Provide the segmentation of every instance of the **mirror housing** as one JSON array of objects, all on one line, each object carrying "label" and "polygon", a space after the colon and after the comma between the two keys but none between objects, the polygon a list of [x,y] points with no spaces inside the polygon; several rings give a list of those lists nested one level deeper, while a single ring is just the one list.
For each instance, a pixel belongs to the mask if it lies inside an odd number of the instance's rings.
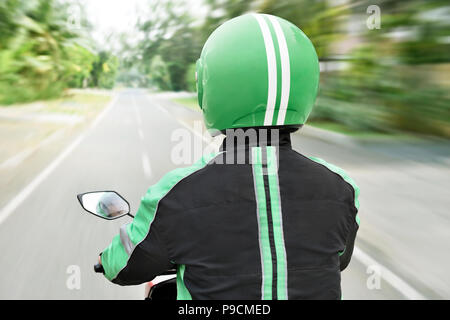
[{"label": "mirror housing", "polygon": [[130,213],[130,205],[121,195],[114,191],[96,191],[92,192],[88,192],[77,195],[77,198],[84,210],[98,217],[108,220],[112,220],[128,215],[132,216]]}]

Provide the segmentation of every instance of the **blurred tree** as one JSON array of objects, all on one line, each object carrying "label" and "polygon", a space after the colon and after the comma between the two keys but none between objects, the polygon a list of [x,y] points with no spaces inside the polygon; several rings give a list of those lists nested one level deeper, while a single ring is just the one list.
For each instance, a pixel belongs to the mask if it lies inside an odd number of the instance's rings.
[{"label": "blurred tree", "polygon": [[194,86],[189,74],[193,73],[192,65],[200,55],[202,46],[213,30],[226,21],[250,11],[257,11],[274,14],[285,18],[300,26],[312,38],[318,49],[319,54],[326,55],[330,43],[337,38],[338,23],[337,19],[338,11],[332,10],[327,1],[316,1],[312,4],[308,1],[280,0],[275,1],[271,0],[260,1],[250,0],[204,0],[204,4],[208,12],[204,19],[194,18],[188,14],[187,1],[177,0],[166,0],[162,1],[149,3],[149,18],[139,23],[139,30],[145,35],[139,45],[141,52],[140,67],[148,74],[152,73],[149,62],[154,56],[159,55],[166,64],[170,75],[171,87],[175,90],[192,90]]},{"label": "blurred tree", "polygon": [[[23,1],[8,1],[5,6],[1,5],[2,16],[14,17],[14,23],[7,19],[1,25],[0,34],[6,35],[1,39],[2,47],[0,51],[0,85],[1,89],[0,101],[8,103],[17,100],[27,100],[52,96],[61,92],[64,85],[58,81],[63,75],[61,61],[64,54],[63,42],[67,39],[75,38],[75,34],[65,28],[64,7],[60,4],[54,5],[52,1],[45,1],[35,1],[33,6]],[[4,9],[11,11],[5,15]],[[10,30],[7,25],[11,26]]]},{"label": "blurred tree", "polygon": [[[66,87],[82,87],[91,76],[90,72],[96,59],[96,53],[89,47],[89,37],[85,34],[91,28],[80,6],[80,14],[79,25],[71,25],[70,6],[74,4],[66,1],[44,0],[27,1],[23,0],[0,0],[0,104],[8,104],[21,101],[50,98],[59,95]],[[96,85],[112,87],[117,63],[112,57],[101,73],[95,73]]]},{"label": "blurred tree", "polygon": [[117,71],[118,67],[118,59],[113,55],[106,51],[101,51],[96,58],[92,65],[92,69],[90,75],[90,86],[111,89],[114,85]]},{"label": "blurred tree", "polygon": [[221,0],[204,0],[204,4],[207,8],[208,12],[200,29],[200,42],[203,44],[207,39],[212,32],[223,23],[228,20],[241,15],[251,10],[254,5],[256,1],[254,0],[229,0],[225,1]]},{"label": "blurred tree", "polygon": [[[149,13],[146,18],[138,23],[138,31],[144,35],[131,59],[127,63],[147,76],[146,85],[155,85],[165,90],[194,90],[195,61],[199,57],[203,44],[212,31],[227,20],[250,11],[254,11],[276,15],[286,19],[300,27],[314,43],[320,59],[324,61],[344,59],[347,63],[335,70],[323,72],[317,105],[312,114],[312,119],[337,122],[354,129],[364,131],[409,131],[450,136],[449,95],[448,85],[444,85],[442,79],[448,79],[442,69],[448,70],[450,42],[450,11],[448,1],[440,0],[416,0],[406,1],[380,0],[373,2],[366,0],[318,0],[314,1],[300,0],[203,0],[207,13],[205,17],[190,16],[186,0],[149,1]],[[367,8],[375,4],[381,8],[381,28],[372,30],[366,27]]]},{"label": "blurred tree", "polygon": [[[439,80],[443,71],[440,71],[450,59],[448,54],[450,47],[447,40],[449,35],[448,20],[450,9],[448,2],[436,0],[423,1],[415,0],[404,2],[387,0],[380,1],[381,11],[381,29],[367,30],[360,35],[360,45],[352,51],[350,68],[328,75],[322,83],[317,106],[312,114],[312,118],[340,122],[351,128],[360,130],[391,131],[405,131],[445,136],[450,137],[450,99],[448,86]],[[352,14],[362,14],[371,3],[369,1],[353,1]],[[438,63],[442,68],[433,68]]]},{"label": "blurred tree", "polygon": [[66,70],[65,75],[66,73],[67,85],[70,87],[78,88],[82,88],[88,85],[87,80],[90,78],[93,65],[96,59],[96,55],[90,49],[75,42],[76,43],[69,44],[66,49],[67,59],[63,60],[63,65],[62,67]]},{"label": "blurred tree", "polygon": [[[164,0],[166,1],[152,2],[149,5],[151,14],[146,21],[139,21],[138,28],[143,34],[143,39],[139,44],[140,53],[137,57],[142,57],[137,62],[144,73],[149,75],[150,80],[157,85],[161,85],[161,89],[185,90],[187,86],[185,75],[190,64],[197,59],[201,46],[198,37],[197,30],[192,26],[193,20],[188,11],[186,1]],[[163,69],[167,69],[169,77],[169,83],[166,79],[166,75],[161,75],[163,63],[165,65]],[[156,66],[155,70],[151,69]]]},{"label": "blurred tree", "polygon": [[149,75],[151,83],[157,87],[163,90],[170,90],[172,89],[171,85],[171,81],[169,71],[166,63],[165,63],[160,55],[155,55],[152,59],[150,66],[151,73]]},{"label": "blurred tree", "polygon": [[0,2],[0,50],[7,48],[9,41],[16,33],[19,26],[17,22],[21,10],[23,10],[23,2],[16,0],[4,0]]},{"label": "blurred tree", "polygon": [[191,63],[186,72],[185,79],[185,81],[187,86],[187,90],[191,92],[195,92],[197,90],[196,79],[196,63]]},{"label": "blurred tree", "polygon": [[320,58],[326,57],[330,54],[329,49],[331,44],[339,39],[342,34],[340,27],[340,17],[346,14],[345,6],[333,6],[331,1],[321,1],[277,0],[263,0],[259,8],[260,12],[271,14],[281,17],[297,25],[312,41]]}]

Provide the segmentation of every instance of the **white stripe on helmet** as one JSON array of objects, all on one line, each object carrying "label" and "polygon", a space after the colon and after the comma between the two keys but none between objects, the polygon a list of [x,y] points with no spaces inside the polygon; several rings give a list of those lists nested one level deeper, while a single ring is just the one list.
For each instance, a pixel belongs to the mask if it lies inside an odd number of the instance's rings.
[{"label": "white stripe on helmet", "polygon": [[276,17],[269,15],[267,15],[275,31],[278,43],[280,53],[282,81],[280,106],[278,114],[277,125],[283,125],[284,123],[286,112],[288,105],[290,90],[290,65],[289,54],[286,40],[282,29]]},{"label": "white stripe on helmet", "polygon": [[268,26],[262,15],[258,14],[253,14],[256,19],[257,20],[263,36],[266,51],[268,67],[268,93],[266,110],[264,124],[268,126],[272,125],[274,111],[275,107],[277,92],[277,71],[275,51],[272,37]]}]

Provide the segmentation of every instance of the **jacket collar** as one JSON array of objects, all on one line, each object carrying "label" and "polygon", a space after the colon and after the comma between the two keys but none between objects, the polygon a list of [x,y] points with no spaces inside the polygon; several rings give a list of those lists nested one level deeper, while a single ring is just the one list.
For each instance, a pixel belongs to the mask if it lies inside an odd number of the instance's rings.
[{"label": "jacket collar", "polygon": [[275,146],[292,148],[290,135],[292,130],[273,128],[247,128],[243,129],[230,129],[226,130],[226,136],[221,145],[220,151],[229,151],[234,148],[236,150],[248,149],[257,146]]}]

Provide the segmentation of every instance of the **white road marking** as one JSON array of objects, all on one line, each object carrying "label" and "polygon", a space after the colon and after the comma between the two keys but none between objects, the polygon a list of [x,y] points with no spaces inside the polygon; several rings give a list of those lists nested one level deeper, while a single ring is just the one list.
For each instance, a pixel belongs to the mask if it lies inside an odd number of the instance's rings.
[{"label": "white road marking", "polygon": [[[211,137],[210,135],[206,136],[199,132],[193,129],[188,123],[181,119],[175,119],[177,122],[186,128],[196,136],[204,141],[208,146],[212,145],[214,148],[218,150],[223,140],[223,136],[218,135],[220,136]],[[160,106],[156,106],[161,109],[162,108],[164,108]]]},{"label": "white road marking", "polygon": [[144,141],[144,134],[142,128],[142,122],[141,115],[138,108],[135,97],[133,96],[131,96],[133,107],[137,121],[138,125],[138,131],[139,137],[141,141]]},{"label": "white road marking", "polygon": [[22,203],[58,166],[62,162],[81,142],[87,135],[90,131],[94,129],[116,102],[117,100],[117,95],[113,99],[91,125],[88,130],[84,132],[74,141],[47,167],[36,177],[23,189],[1,209],[0,214],[0,224],[4,222]]},{"label": "white road marking", "polygon": [[155,104],[159,110],[166,114],[169,114],[169,111],[167,109],[156,103]]},{"label": "white road marking", "polygon": [[144,152],[142,156],[142,164],[145,176],[148,178],[151,178],[152,175],[150,163],[148,155]]},{"label": "white road marking", "polygon": [[[212,137],[207,137],[201,133],[195,130],[188,124],[184,120],[176,118],[173,119],[186,128],[196,136],[201,139],[206,143],[209,144],[214,142]],[[162,106],[157,103],[153,102],[156,107],[161,111],[167,114],[169,114],[168,110]]]},{"label": "white road marking", "polygon": [[28,148],[9,158],[0,164],[0,170],[7,169],[9,169],[17,166],[21,163],[33,153],[37,150],[51,143],[55,140],[59,138],[64,133],[64,129],[59,129],[47,138],[43,140],[37,145],[34,147]]},{"label": "white road marking", "polygon": [[132,95],[131,98],[136,117],[137,121],[139,127],[142,127],[142,121],[140,113],[135,99],[134,95]]},{"label": "white road marking", "polygon": [[355,246],[353,253],[353,257],[355,258],[367,267],[372,266],[376,266],[380,269],[381,273],[381,277],[387,282],[394,288],[408,299],[413,300],[426,300],[426,297],[424,296],[395,274],[387,268],[375,260],[362,250]]},{"label": "white road marking", "polygon": [[139,127],[138,129],[138,133],[141,140],[142,142],[144,139],[144,135],[142,130],[143,129]]},{"label": "white road marking", "polygon": [[179,123],[190,131],[196,136],[201,139],[206,143],[208,144],[212,142],[212,139],[207,137],[201,133],[193,129],[188,123],[181,119],[176,119],[178,123]]},{"label": "white road marking", "polygon": [[[132,98],[132,102],[136,117],[138,125],[138,133],[141,141],[143,142],[144,140],[144,134],[142,128],[142,122],[141,115],[138,108],[135,97],[133,95]],[[142,155],[142,165],[144,173],[144,174],[148,179],[152,177],[152,172],[149,158],[148,154],[144,151]]]}]

